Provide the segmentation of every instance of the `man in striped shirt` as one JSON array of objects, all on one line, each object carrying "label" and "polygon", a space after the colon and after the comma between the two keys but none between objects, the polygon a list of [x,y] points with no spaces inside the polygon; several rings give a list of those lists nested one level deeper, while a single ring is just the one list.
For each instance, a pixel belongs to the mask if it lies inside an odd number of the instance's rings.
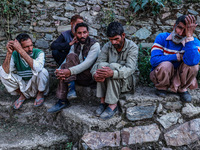
[{"label": "man in striped shirt", "polygon": [[181,100],[185,102],[191,102],[192,99],[190,94],[187,89],[194,89],[198,87],[196,78],[199,68],[198,64],[200,59],[199,49],[200,51],[200,42],[197,38],[193,37],[193,34],[197,25],[195,17],[192,15],[182,15],[177,19],[175,24],[171,33],[160,33],[156,38],[151,50],[151,58],[150,62],[152,66],[152,70],[150,74],[150,78],[155,85],[157,95],[162,97],[166,97],[166,91],[169,89],[174,92],[179,93]]},{"label": "man in striped shirt", "polygon": [[44,101],[44,97],[48,92],[49,88],[48,83],[49,76],[48,71],[44,68],[44,64],[45,60],[44,52],[38,49],[34,49],[32,41],[29,35],[25,33],[22,33],[17,36],[15,40],[12,40],[8,42],[6,48],[7,48],[7,52],[5,60],[2,66],[0,66],[0,74],[1,80],[4,85],[9,93],[12,95],[20,95],[20,97],[15,101],[14,106],[15,109],[19,109],[22,105],[25,100],[31,97],[36,97],[35,101],[34,102],[34,106],[40,106],[42,105]]}]

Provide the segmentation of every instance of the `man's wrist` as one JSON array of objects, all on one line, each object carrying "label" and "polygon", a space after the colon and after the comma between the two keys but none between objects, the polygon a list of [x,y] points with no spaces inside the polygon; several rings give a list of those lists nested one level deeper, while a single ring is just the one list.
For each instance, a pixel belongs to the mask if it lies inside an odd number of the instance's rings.
[{"label": "man's wrist", "polygon": [[185,39],[186,43],[192,41],[194,41],[194,37],[192,36],[186,37],[186,41]]}]

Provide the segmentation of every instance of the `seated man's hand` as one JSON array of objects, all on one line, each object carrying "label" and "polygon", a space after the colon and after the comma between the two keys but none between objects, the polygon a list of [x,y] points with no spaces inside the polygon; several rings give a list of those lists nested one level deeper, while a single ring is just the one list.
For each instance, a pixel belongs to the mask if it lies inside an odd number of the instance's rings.
[{"label": "seated man's hand", "polygon": [[11,41],[7,43],[6,48],[7,48],[7,52],[10,54],[12,54],[14,50],[11,44]]},{"label": "seated man's hand", "polygon": [[72,38],[74,39],[68,44],[71,46],[75,43],[79,42],[78,41],[76,37]]},{"label": "seated man's hand", "polygon": [[14,39],[16,40],[10,42],[10,44],[13,48],[15,50],[19,53],[23,51],[24,51],[24,50],[21,45],[18,41],[19,40]]},{"label": "seated man's hand", "polygon": [[99,77],[103,78],[107,78],[112,77],[114,73],[113,70],[109,67],[102,67],[102,69],[98,69],[96,72],[99,76]]},{"label": "seated man's hand", "polygon": [[104,82],[105,80],[106,79],[101,77],[96,73],[95,72],[94,76],[93,76],[96,82]]},{"label": "seated man's hand", "polygon": [[195,17],[192,15],[188,15],[185,19],[186,25],[186,29],[185,30],[187,38],[188,37],[192,37],[196,27],[197,27],[197,25]]},{"label": "seated man's hand", "polygon": [[71,76],[71,73],[69,69],[56,69],[55,74],[57,78],[61,80],[65,80],[67,77]]}]

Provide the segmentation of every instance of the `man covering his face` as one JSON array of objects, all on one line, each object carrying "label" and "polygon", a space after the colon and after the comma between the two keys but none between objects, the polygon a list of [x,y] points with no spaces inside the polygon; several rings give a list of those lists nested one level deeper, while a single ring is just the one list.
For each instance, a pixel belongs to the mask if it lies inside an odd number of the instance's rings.
[{"label": "man covering his face", "polygon": [[155,85],[157,95],[162,97],[166,97],[166,91],[170,89],[171,91],[180,94],[180,99],[184,102],[191,102],[192,99],[190,93],[188,92],[188,88],[193,89],[197,88],[198,86],[196,78],[199,68],[198,64],[200,59],[199,49],[200,51],[200,42],[197,38],[193,37],[193,34],[197,25],[195,17],[191,15],[181,15],[176,21],[174,25],[172,33],[162,33],[157,36],[151,50],[151,59],[150,61],[152,66],[152,70],[150,74],[150,78]]}]

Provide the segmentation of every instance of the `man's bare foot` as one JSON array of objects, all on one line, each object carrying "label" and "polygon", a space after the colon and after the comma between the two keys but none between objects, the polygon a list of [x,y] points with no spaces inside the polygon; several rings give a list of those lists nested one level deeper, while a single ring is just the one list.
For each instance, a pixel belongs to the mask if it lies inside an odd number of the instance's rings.
[{"label": "man's bare foot", "polygon": [[37,107],[42,105],[44,102],[44,94],[43,93],[45,92],[41,92],[39,91],[37,95],[35,100],[34,105],[35,106]]},{"label": "man's bare foot", "polygon": [[19,98],[15,101],[14,105],[14,109],[18,109],[21,108],[22,105],[26,98],[22,93]]}]

